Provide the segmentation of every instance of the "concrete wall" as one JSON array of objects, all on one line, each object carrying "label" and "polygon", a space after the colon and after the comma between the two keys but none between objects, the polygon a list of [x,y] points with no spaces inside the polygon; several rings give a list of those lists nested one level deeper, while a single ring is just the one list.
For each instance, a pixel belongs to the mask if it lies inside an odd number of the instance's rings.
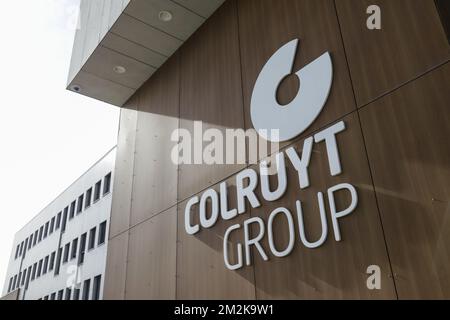
[{"label": "concrete wall", "polygon": [[[449,124],[450,47],[433,1],[345,0],[228,0],[128,102],[122,110],[116,165],[105,290],[105,299],[235,299],[328,298],[375,299],[450,298],[449,240],[450,149],[448,145]],[[328,50],[331,54],[334,68],[334,80],[328,102],[317,120],[300,136],[281,146],[302,149],[304,139],[342,120],[347,128],[339,137],[343,175],[330,177],[325,145],[314,145],[311,166],[311,188],[299,190],[296,174],[291,165],[287,166],[289,186],[286,195],[275,203],[264,202],[260,208],[249,210],[238,218],[218,223],[215,227],[191,236],[184,231],[184,208],[189,198],[226,181],[232,186],[238,173],[248,165],[173,165],[169,156],[174,145],[169,136],[177,127],[193,131],[193,121],[201,120],[210,128],[251,128],[250,99],[257,76],[268,59],[282,45],[296,38],[301,40],[294,67],[296,71]],[[282,205],[295,213],[295,199],[305,199],[308,236],[316,240],[320,235],[320,221],[314,200],[318,192],[342,182],[349,182],[357,188],[359,200],[356,210],[341,221],[342,242],[336,242],[330,230],[326,244],[316,249],[307,249],[297,241],[293,253],[284,258],[271,257],[267,263],[253,250],[253,264],[235,272],[224,267],[222,248],[223,234],[227,227],[251,217],[262,217],[265,222],[271,210]],[[382,12],[382,30],[366,29],[367,7],[373,4],[380,5]],[[370,264],[381,267],[381,290],[368,290],[366,269]],[[298,84],[287,78],[278,91],[280,101],[289,102],[297,92]],[[276,225],[279,246],[285,244],[286,225]],[[233,245],[243,240],[242,229],[230,240]],[[348,199],[339,196],[337,205],[344,206]],[[266,237],[261,244],[268,249]],[[230,206],[235,205],[235,199],[230,198]]]}]

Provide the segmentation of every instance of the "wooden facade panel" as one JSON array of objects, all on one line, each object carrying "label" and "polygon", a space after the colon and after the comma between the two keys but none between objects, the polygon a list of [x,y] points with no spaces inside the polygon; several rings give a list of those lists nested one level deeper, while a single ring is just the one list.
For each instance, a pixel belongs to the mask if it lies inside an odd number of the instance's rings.
[{"label": "wooden facade panel", "polygon": [[[387,0],[365,0],[361,1],[343,0],[337,0],[336,5],[341,27],[348,60],[358,106],[366,104],[376,98],[413,79],[450,58],[450,47],[433,0],[416,1],[404,0],[391,1]],[[366,26],[366,21],[369,16],[366,12],[369,5],[378,5],[381,10],[381,30],[369,30]]]},{"label": "wooden facade panel", "polygon": [[[184,213],[187,201],[178,204],[178,235],[177,258],[177,299],[248,299],[255,299],[254,277],[253,268],[251,267],[235,271],[230,271],[225,267],[223,255],[223,238],[227,228],[235,224],[240,224],[250,216],[246,214],[229,221],[219,219],[214,227],[200,230],[196,235],[190,235],[185,232]],[[230,208],[236,208],[236,185],[234,179],[230,178],[227,182],[229,198],[228,203]],[[244,233],[242,229],[233,233],[229,240],[229,246],[233,247],[244,241]],[[191,224],[199,224],[199,205],[194,205],[191,210]],[[220,187],[216,185],[211,187],[219,192]],[[236,259],[236,256],[231,256],[231,259]]]},{"label": "wooden facade panel", "polygon": [[177,190],[178,166],[171,159],[171,151],[176,146],[176,142],[171,142],[171,134],[178,128],[179,122],[179,61],[177,53],[142,87],[138,94],[139,100],[136,139],[136,151],[134,169],[133,200],[131,218],[131,225],[134,225],[177,204]]},{"label": "wooden facade panel", "polygon": [[[311,1],[307,0],[250,0],[238,2],[238,9],[240,33],[240,43],[246,129],[253,128],[250,115],[250,103],[253,90],[256,80],[263,67],[272,55],[285,44],[294,39],[299,39],[299,43],[293,69],[296,72],[326,52],[330,52],[333,64],[334,77],[330,94],[322,113],[304,134],[307,134],[355,110],[355,105],[343,47],[339,31],[339,27],[332,0]],[[282,105],[287,104],[293,100],[301,88],[297,77],[293,75],[287,77],[280,85],[277,92],[278,102]]]},{"label": "wooden facade panel", "polygon": [[126,292],[125,299],[147,299],[151,300],[156,299],[175,299],[176,271],[176,241],[177,237],[176,230],[177,226],[176,215],[177,211],[176,206],[148,220],[130,230],[130,235],[127,274]]},{"label": "wooden facade panel", "polygon": [[128,231],[109,239],[108,245],[107,262],[106,266],[103,298],[106,300],[123,300],[125,297],[125,290],[127,266],[127,255],[129,235]]},{"label": "wooden facade panel", "polygon": [[112,204],[110,224],[110,239],[127,230],[130,225],[130,216],[133,180],[133,175],[135,152],[136,124],[137,122],[137,97],[133,97],[121,111],[119,129],[116,160],[115,164],[114,185],[114,196],[112,200]]},{"label": "wooden facade panel", "polygon": [[448,266],[450,262],[450,215],[450,149],[448,143],[450,132],[450,116],[449,112],[450,90],[450,63],[447,64],[361,110],[361,119],[377,195],[392,263],[393,271],[397,274],[396,279],[399,299],[422,298],[450,298],[450,272]]},{"label": "wooden facade panel", "polygon": [[[355,112],[344,118],[346,130],[336,135],[343,174],[331,177],[325,143],[314,144],[309,170],[310,187],[300,190],[298,174],[287,158],[286,163],[288,178],[287,193],[280,200],[273,202],[264,202],[260,208],[251,210],[252,217],[261,217],[267,223],[269,216],[274,209],[281,207],[287,208],[293,216],[295,229],[295,244],[291,255],[280,259],[270,253],[267,234],[264,239],[262,245],[269,257],[269,261],[263,261],[257,250],[252,250],[255,257],[255,271],[257,294],[257,299],[395,299],[396,296],[381,225],[357,114]],[[354,186],[357,192],[358,200],[356,209],[347,216],[338,219],[342,241],[336,241],[330,216],[328,188],[342,183],[348,183]],[[312,250],[303,245],[300,239],[296,206],[296,200],[301,200],[307,241],[314,242],[320,239],[322,232],[317,193],[323,192],[328,229],[327,238],[323,245]],[[284,250],[289,242],[286,218],[279,216],[274,223],[274,241],[278,250]],[[367,286],[368,275],[365,270],[372,265],[381,267],[381,290],[369,290]],[[336,206],[338,210],[343,210],[349,206],[351,199],[349,192],[339,190],[336,194]],[[303,146],[303,142],[294,144],[296,151],[301,154]],[[277,175],[271,177],[271,185],[276,187]],[[262,199],[260,191],[257,196]]]},{"label": "wooden facade panel", "polygon": [[[210,128],[216,128],[224,132],[226,128],[244,128],[239,54],[238,31],[236,12],[236,4],[234,0],[227,2],[185,43],[180,52],[181,56],[180,121],[180,128],[189,130],[194,137],[194,121],[203,121],[203,130]],[[202,164],[194,165],[180,165],[178,190],[180,199],[184,199],[238,171],[243,165],[212,165]]]}]

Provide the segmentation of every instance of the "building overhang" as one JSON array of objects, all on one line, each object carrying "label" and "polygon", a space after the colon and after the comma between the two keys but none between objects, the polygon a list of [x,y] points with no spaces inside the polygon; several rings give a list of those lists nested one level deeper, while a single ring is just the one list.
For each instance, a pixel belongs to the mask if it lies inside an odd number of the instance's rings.
[{"label": "building overhang", "polygon": [[67,89],[89,97],[121,107],[154,73],[170,56],[174,54],[187,39],[222,5],[225,0],[103,0],[96,1],[81,0],[79,26],[75,36],[73,51],[68,80]]}]

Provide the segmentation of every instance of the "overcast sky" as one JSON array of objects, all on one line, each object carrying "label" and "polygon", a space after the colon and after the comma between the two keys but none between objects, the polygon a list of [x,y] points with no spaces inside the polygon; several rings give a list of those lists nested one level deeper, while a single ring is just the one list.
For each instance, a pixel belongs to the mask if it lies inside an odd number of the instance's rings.
[{"label": "overcast sky", "polygon": [[17,231],[116,144],[118,127],[119,109],[115,107],[70,92],[65,90],[75,30],[77,0],[16,0],[3,2],[0,14],[0,144],[0,198],[1,202],[0,221],[0,288],[3,287],[14,235]]}]

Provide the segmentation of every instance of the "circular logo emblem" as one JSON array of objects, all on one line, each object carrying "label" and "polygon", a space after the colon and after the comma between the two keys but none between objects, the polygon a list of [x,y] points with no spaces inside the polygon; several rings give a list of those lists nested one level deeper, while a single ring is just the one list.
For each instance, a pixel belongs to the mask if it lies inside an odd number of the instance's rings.
[{"label": "circular logo emblem", "polygon": [[282,46],[267,62],[259,75],[254,88],[251,100],[251,119],[254,127],[262,137],[269,141],[278,142],[290,140],[305,131],[315,120],[322,110],[328,98],[331,88],[333,73],[332,61],[329,52],[327,52],[295,73],[300,81],[300,89],[295,98],[287,106],[282,106],[277,102],[276,94],[281,81],[292,72],[292,71],[299,40],[295,39]]}]

